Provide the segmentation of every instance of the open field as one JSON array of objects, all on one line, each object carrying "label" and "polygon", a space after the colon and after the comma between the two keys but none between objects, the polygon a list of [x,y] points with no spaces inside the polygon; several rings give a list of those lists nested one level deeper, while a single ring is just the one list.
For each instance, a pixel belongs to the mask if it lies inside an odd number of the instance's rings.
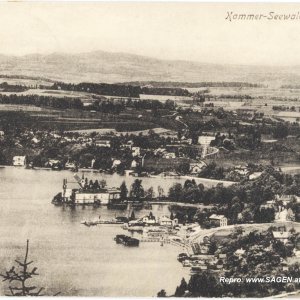
[{"label": "open field", "polygon": [[44,110],[40,107],[38,107],[30,105],[16,105],[4,104],[0,104],[0,111],[33,111],[40,111]]},{"label": "open field", "polygon": [[122,117],[122,116],[107,113],[70,109],[61,110],[44,107],[36,107],[28,105],[6,105],[0,105],[0,113],[17,112],[24,113],[19,121],[24,121],[35,124],[35,126],[40,126],[45,129],[62,130],[72,131],[73,130],[90,130],[94,131],[98,129],[113,129],[124,133],[133,131],[134,134],[138,134],[141,132],[146,135],[150,129],[155,128],[157,132],[166,132],[168,131],[147,120],[139,119],[132,115]]},{"label": "open field", "polygon": [[64,97],[71,98],[78,98],[82,100],[83,102],[86,100],[91,100],[93,95],[94,94],[84,92],[72,91],[53,90],[37,89],[28,89],[28,90],[16,93],[17,92],[6,92],[0,91],[0,94],[7,95],[7,96],[15,94],[19,95],[25,95],[23,96],[30,95],[49,96],[49,97],[64,98]]},{"label": "open field", "polygon": [[0,84],[4,82],[6,82],[9,84],[13,85],[32,86],[41,85],[46,86],[50,86],[54,83],[52,81],[47,79],[41,78],[24,78],[16,78],[19,76],[9,76],[1,75],[0,73]]},{"label": "open field", "polygon": [[210,87],[202,88],[204,87],[198,88],[185,88],[191,92],[204,91],[209,90],[208,94],[216,97],[225,96],[230,96],[228,95],[235,96],[246,95],[250,96],[254,98],[260,98],[258,97],[265,98],[277,97],[284,98],[293,98],[300,99],[300,89],[296,89],[280,88],[280,85],[276,87]]},{"label": "open field", "polygon": [[[113,128],[97,128],[95,129],[87,129],[75,130],[71,130],[70,132],[89,133],[95,132],[98,133],[102,134],[113,133],[118,136],[118,135],[123,134],[129,134],[138,135],[142,134],[143,135],[147,135],[149,132],[149,130],[145,130],[129,131],[121,131],[123,132],[117,131]],[[159,134],[164,134],[172,131],[162,128],[152,128],[151,130],[156,133]]]}]

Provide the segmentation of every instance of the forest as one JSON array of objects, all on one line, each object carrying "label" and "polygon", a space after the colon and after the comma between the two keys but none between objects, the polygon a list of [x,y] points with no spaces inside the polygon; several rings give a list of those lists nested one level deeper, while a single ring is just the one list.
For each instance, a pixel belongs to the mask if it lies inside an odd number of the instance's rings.
[{"label": "forest", "polygon": [[58,83],[54,83],[50,89],[57,90],[62,89],[60,90],[75,91],[85,92],[92,93],[102,95],[116,96],[121,97],[126,97],[139,98],[139,94],[163,95],[176,96],[189,96],[191,95],[187,90],[179,88],[171,87],[173,88],[164,88],[144,87],[131,85],[121,84],[94,83],[87,83],[71,84],[60,82],[56,82]]}]

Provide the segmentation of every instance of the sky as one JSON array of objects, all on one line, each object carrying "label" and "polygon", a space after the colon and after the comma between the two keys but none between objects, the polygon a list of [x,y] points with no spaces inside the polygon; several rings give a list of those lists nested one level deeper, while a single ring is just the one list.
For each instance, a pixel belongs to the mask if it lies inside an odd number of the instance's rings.
[{"label": "sky", "polygon": [[[124,52],[164,59],[189,60],[205,63],[257,65],[300,65],[300,4],[253,4],[221,3],[216,4],[196,3],[130,3],[66,2],[62,3],[54,2],[1,2],[0,7],[0,54],[15,55],[22,55],[35,53],[48,54],[55,52],[73,53],[88,52],[98,50],[114,52]],[[277,14],[299,14],[299,20],[232,20],[226,19],[228,12],[234,14],[261,14],[269,16],[271,11],[273,17]]]}]

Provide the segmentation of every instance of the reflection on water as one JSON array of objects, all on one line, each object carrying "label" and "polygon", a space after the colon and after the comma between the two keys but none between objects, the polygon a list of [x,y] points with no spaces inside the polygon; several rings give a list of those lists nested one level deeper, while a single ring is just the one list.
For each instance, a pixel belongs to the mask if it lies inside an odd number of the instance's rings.
[{"label": "reflection on water", "polygon": [[[126,216],[128,212],[109,210],[107,208],[79,207],[74,208],[51,205],[51,198],[62,189],[62,178],[72,178],[72,173],[65,171],[60,172],[41,170],[29,170],[14,168],[2,168],[0,172],[0,234],[1,238],[0,255],[0,271],[10,267],[14,260],[24,254],[26,239],[30,238],[30,257],[38,268],[40,275],[35,282],[39,286],[45,286],[48,294],[53,294],[61,290],[62,295],[133,296],[155,296],[158,291],[163,288],[170,294],[174,292],[177,285],[183,276],[187,277],[187,272],[176,260],[177,254],[183,250],[171,245],[165,245],[161,247],[159,243],[141,243],[139,248],[128,248],[115,244],[113,239],[116,234],[125,233],[119,225],[87,227],[79,223],[83,220],[92,220],[100,217],[109,218],[122,215]],[[147,188],[153,184],[154,180],[166,190],[173,182],[161,180],[144,178],[143,185]],[[125,177],[104,175],[105,179],[110,186],[119,186]],[[156,216],[170,213],[168,206],[164,205],[154,205],[152,213]],[[100,174],[88,174],[89,179],[99,179]],[[0,294],[4,295],[5,283],[0,282]],[[145,210],[136,212],[136,217],[149,212]],[[134,178],[126,178],[128,187]]]}]

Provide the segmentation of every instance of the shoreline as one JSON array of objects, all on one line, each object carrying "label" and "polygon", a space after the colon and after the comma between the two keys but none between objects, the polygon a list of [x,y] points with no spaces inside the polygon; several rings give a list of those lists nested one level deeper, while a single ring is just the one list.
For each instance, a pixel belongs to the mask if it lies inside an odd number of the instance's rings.
[{"label": "shoreline", "polygon": [[[159,176],[159,175],[154,177],[148,176],[131,176],[119,175],[118,173],[119,176],[124,177],[130,177],[140,179],[147,178],[151,178],[172,179],[177,179],[196,180],[209,183],[214,183],[219,184],[219,183],[223,184],[227,186],[238,183],[238,182],[229,181],[200,177],[190,176],[186,175],[180,176],[181,175],[173,176]],[[13,168],[29,170],[46,170],[58,172],[63,171],[69,171],[73,173],[78,173],[76,172],[72,172],[72,171],[68,169],[62,170],[52,170],[52,168],[46,167],[40,167],[28,168],[28,169],[24,166],[1,165],[0,165],[0,168]],[[80,172],[103,173],[107,175],[113,175],[117,173],[115,173],[111,174],[99,171],[100,170],[94,169],[79,168],[78,171],[79,172]]]}]

